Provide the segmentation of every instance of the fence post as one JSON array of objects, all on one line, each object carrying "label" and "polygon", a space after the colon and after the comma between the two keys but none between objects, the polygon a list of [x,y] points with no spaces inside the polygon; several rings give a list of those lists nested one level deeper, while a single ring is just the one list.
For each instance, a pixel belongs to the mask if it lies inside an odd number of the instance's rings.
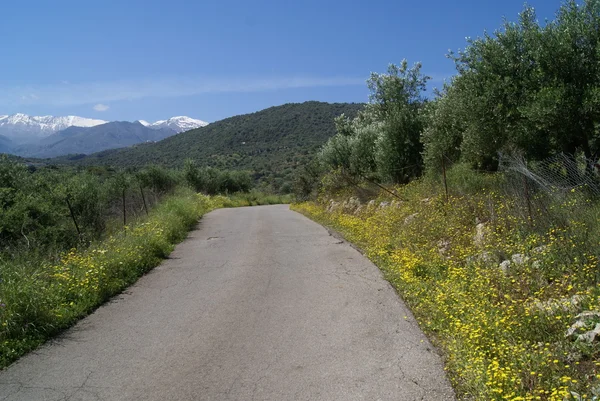
[{"label": "fence post", "polygon": [[147,216],[148,214],[148,210],[142,185],[140,184],[139,186],[141,194],[141,196],[143,201],[144,209]]},{"label": "fence post", "polygon": [[75,226],[77,232],[79,237],[81,237],[81,233],[75,216],[71,205],[69,199],[68,195],[65,199],[69,210],[70,214]]}]

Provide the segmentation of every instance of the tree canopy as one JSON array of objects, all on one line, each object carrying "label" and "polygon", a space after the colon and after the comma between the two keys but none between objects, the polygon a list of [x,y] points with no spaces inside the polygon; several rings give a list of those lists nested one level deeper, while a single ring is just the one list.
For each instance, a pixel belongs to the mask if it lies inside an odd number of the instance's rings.
[{"label": "tree canopy", "polygon": [[499,151],[518,150],[529,159],[538,160],[560,152],[572,154],[580,152],[591,158],[598,150],[598,125],[600,118],[600,0],[586,0],[580,5],[571,0],[564,3],[558,12],[555,20],[540,24],[532,7],[525,7],[517,22],[506,21],[501,29],[470,41],[464,50],[449,56],[455,61],[458,74],[437,99],[423,141],[428,152],[454,153],[457,143],[464,160],[484,169],[495,169]]},{"label": "tree canopy", "polygon": [[426,89],[426,83],[429,78],[421,73],[421,64],[418,63],[409,68],[407,60],[398,65],[390,64],[387,74],[372,73],[367,83],[370,91],[370,102],[352,121],[343,115],[336,120],[337,135],[330,139],[320,152],[320,160],[332,168],[340,168],[348,175],[365,178],[371,178],[398,183],[405,183],[420,174],[422,166],[422,145],[420,137],[424,124],[422,111],[427,101],[423,94]]}]

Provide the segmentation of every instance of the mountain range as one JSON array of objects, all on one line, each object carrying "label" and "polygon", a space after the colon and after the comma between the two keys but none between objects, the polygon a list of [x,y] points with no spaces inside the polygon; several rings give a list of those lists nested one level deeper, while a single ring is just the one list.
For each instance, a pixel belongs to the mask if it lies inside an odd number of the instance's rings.
[{"label": "mountain range", "polygon": [[21,144],[35,142],[40,139],[51,135],[54,133],[72,126],[85,127],[92,127],[98,125],[107,123],[108,121],[91,119],[74,116],[59,117],[49,116],[30,116],[20,113],[10,115],[0,115],[0,134],[8,139],[15,144]]},{"label": "mountain range", "polygon": [[306,164],[326,141],[336,133],[334,119],[342,113],[352,119],[365,104],[311,102],[295,103],[272,107],[254,113],[236,116],[214,122],[207,126],[184,132],[154,143],[146,143],[122,149],[112,149],[89,155],[65,156],[49,160],[49,164],[73,164],[83,166],[142,167],[149,165],[161,165],[167,167],[182,167],[186,159],[191,159],[201,166],[210,166],[225,170],[248,170],[253,172],[255,179],[269,183],[276,188],[292,181],[295,169]]},{"label": "mountain range", "polygon": [[205,126],[209,123],[183,116],[173,117],[167,120],[162,120],[152,123],[141,120],[134,122],[111,122],[74,116],[59,117],[47,116],[36,117],[20,114],[0,116],[0,153],[10,153],[23,156],[46,158],[75,153],[80,154],[89,154],[109,149],[125,147],[140,143],[159,140],[189,130]]},{"label": "mountain range", "polygon": [[170,129],[179,133],[194,129],[208,125],[206,122],[199,120],[192,119],[188,117],[182,116],[174,117],[167,120],[160,120],[153,123],[148,122],[143,120],[138,120],[139,123],[147,127],[154,129],[161,129],[166,128]]}]

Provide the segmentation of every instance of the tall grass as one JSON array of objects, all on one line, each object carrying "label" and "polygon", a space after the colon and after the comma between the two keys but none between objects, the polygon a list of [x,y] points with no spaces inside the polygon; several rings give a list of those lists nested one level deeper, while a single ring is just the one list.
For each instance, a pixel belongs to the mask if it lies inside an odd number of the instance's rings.
[{"label": "tall grass", "polygon": [[120,292],[157,264],[172,251],[175,244],[183,239],[201,216],[214,208],[223,207],[228,199],[223,197],[214,198],[196,194],[188,189],[180,189],[173,195],[169,196],[150,212],[149,216],[138,221],[82,250],[73,249],[63,254],[58,262],[51,262],[40,256],[22,255],[19,260],[0,260],[0,367],[5,367],[17,358],[89,313],[109,298]]}]

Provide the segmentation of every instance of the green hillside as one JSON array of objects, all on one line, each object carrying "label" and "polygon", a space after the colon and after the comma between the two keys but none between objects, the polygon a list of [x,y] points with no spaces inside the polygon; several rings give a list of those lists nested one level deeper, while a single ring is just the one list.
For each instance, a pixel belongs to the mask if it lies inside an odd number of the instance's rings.
[{"label": "green hillside", "polygon": [[277,189],[286,182],[290,182],[293,170],[307,161],[326,140],[335,134],[334,118],[343,113],[353,118],[359,110],[363,108],[362,104],[306,102],[301,104],[288,104],[269,108],[255,113],[237,116],[215,122],[205,127],[186,132],[155,143],[139,145],[133,147],[101,152],[86,156],[65,157],[52,160],[61,163],[71,163],[79,165],[110,165],[116,167],[139,167],[150,164],[157,164],[169,167],[182,167],[186,158],[191,158],[199,165],[213,166],[222,169],[251,170],[260,181],[271,183]]}]

